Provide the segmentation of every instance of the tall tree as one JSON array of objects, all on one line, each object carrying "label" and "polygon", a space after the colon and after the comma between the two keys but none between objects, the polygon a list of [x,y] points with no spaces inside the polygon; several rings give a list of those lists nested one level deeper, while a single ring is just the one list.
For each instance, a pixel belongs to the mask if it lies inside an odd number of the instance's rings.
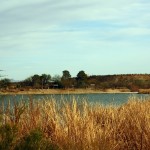
[{"label": "tall tree", "polygon": [[40,88],[41,87],[41,83],[40,76],[36,74],[33,76],[32,77],[32,83],[34,88]]},{"label": "tall tree", "polygon": [[68,70],[64,70],[63,72],[62,79],[61,77],[62,84],[64,88],[69,88],[71,85],[71,76],[69,71]]},{"label": "tall tree", "polygon": [[77,79],[76,77],[77,81],[77,87],[84,88],[87,86],[87,74],[83,71],[79,71],[78,75],[77,73]]},{"label": "tall tree", "polygon": [[70,72],[68,70],[64,70],[63,73],[62,79],[67,80],[67,79],[71,78]]},{"label": "tall tree", "polygon": [[51,79],[51,77],[48,73],[48,76],[47,74],[43,74],[40,76],[42,89],[48,87],[48,85]]}]

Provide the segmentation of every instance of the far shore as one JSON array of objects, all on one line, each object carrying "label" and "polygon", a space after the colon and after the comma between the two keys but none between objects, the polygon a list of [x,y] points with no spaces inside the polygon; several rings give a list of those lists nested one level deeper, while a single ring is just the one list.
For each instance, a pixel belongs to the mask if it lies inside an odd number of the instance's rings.
[{"label": "far shore", "polygon": [[21,95],[28,94],[32,94],[30,95],[35,94],[92,94],[107,93],[139,93],[137,92],[132,92],[128,89],[107,89],[103,90],[87,89],[32,89],[28,90],[6,90],[0,91],[0,95],[16,95],[23,94]]}]

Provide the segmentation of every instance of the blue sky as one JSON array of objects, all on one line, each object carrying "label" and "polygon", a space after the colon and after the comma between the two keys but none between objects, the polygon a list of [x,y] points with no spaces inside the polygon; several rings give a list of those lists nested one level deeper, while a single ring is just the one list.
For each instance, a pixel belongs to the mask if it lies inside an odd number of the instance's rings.
[{"label": "blue sky", "polygon": [[150,67],[149,69],[150,59],[150,0],[114,0],[110,1],[98,0],[30,0],[23,1],[17,0],[0,0],[0,69],[5,70],[2,74],[7,74],[9,79],[22,80],[32,75],[45,73],[53,75],[57,74],[62,75],[62,70],[69,70],[72,76],[76,76],[80,70],[84,70],[89,75],[117,74],[140,73],[150,73]]}]

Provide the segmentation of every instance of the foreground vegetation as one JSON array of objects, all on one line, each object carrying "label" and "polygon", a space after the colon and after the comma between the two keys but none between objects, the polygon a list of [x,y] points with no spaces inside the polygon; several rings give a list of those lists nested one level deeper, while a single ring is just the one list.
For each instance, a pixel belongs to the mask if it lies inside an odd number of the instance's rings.
[{"label": "foreground vegetation", "polygon": [[124,105],[119,107],[109,106],[105,107],[100,105],[96,105],[92,106],[84,101],[81,103],[77,102],[73,97],[71,102],[61,102],[61,104],[56,103],[54,99],[42,101],[36,101],[30,100],[29,103],[22,102],[18,103],[14,103],[13,108],[9,103],[7,107],[1,106],[0,113],[0,149],[3,150],[28,150],[26,149],[35,150],[39,149],[44,150],[132,150],[149,150],[150,146],[150,100],[142,101],[134,100],[134,98]]}]

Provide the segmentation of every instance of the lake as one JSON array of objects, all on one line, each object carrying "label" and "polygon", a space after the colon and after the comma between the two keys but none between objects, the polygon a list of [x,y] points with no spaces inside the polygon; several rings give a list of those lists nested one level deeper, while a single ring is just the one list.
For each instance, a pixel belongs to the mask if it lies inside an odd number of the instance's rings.
[{"label": "lake", "polygon": [[0,106],[3,103],[7,104],[10,100],[10,103],[14,103],[12,102],[16,101],[18,102],[22,100],[25,101],[29,101],[31,99],[36,101],[49,100],[54,99],[58,102],[63,101],[61,100],[71,101],[73,98],[80,102],[84,100],[85,100],[92,104],[96,104],[109,105],[121,105],[127,102],[130,97],[139,98],[137,99],[145,100],[149,98],[150,100],[150,94],[138,94],[132,93],[134,94],[122,93],[113,93],[109,94],[103,93],[99,93],[101,94],[70,94],[58,95],[60,94],[52,95],[15,95],[17,96],[11,95],[0,95]]}]

